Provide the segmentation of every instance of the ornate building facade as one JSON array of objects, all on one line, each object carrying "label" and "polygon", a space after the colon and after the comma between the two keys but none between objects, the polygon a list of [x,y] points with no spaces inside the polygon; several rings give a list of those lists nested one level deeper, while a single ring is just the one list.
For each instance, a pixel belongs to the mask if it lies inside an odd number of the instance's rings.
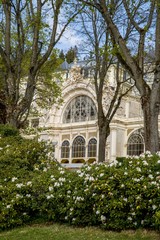
[{"label": "ornate building facade", "polygon": [[[63,77],[62,92],[63,101],[61,105],[54,105],[48,112],[47,110],[43,112],[43,116],[39,120],[39,126],[45,128],[40,137],[41,140],[52,141],[55,153],[55,158],[61,163],[80,163],[97,161],[98,157],[98,145],[99,141],[98,136],[97,113],[97,107],[96,96],[93,81],[93,76],[92,63],[87,64],[83,61],[81,62],[75,62],[69,65],[65,62],[62,65],[62,73]],[[138,94],[134,89],[126,96],[122,100],[121,104],[110,125],[110,135],[107,140],[106,145],[106,156],[105,161],[114,161],[118,157],[129,155],[138,155],[144,152],[143,121],[142,112]],[[116,83],[115,80],[115,67],[113,64],[110,68],[106,77],[107,81],[103,99],[104,111],[107,107]],[[124,78],[124,72],[122,71],[120,76]]]}]

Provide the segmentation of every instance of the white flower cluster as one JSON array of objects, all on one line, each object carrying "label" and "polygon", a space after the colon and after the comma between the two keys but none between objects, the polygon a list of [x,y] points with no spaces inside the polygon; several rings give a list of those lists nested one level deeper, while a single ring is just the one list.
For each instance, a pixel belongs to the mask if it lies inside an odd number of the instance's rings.
[{"label": "white flower cluster", "polygon": [[127,202],[129,200],[127,198],[123,198],[123,201]]},{"label": "white flower cluster", "polygon": [[24,196],[20,194],[16,194],[16,199],[24,198],[22,197]]},{"label": "white flower cluster", "polygon": [[83,178],[85,174],[84,172],[80,172],[79,170],[78,175],[78,176]]},{"label": "white flower cluster", "polygon": [[150,182],[151,185],[157,185],[157,182],[155,181]]},{"label": "white flower cluster", "polygon": [[[21,183],[17,183],[16,186],[18,188],[26,187],[25,186],[25,184]],[[26,186],[32,187],[30,186],[32,186],[32,182],[30,181],[29,180],[26,184]],[[14,181],[13,180],[13,182],[14,182]]]},{"label": "white flower cluster", "polygon": [[36,171],[40,171],[39,170],[38,166],[34,166],[34,170]]},{"label": "white flower cluster", "polygon": [[133,217],[128,216],[130,217],[126,218],[130,221],[134,220],[131,218]]},{"label": "white flower cluster", "polygon": [[46,197],[48,200],[55,197],[54,196],[53,194],[49,194],[51,195],[47,195]]},{"label": "white flower cluster", "polygon": [[84,201],[84,198],[80,196],[77,196],[75,199],[75,204],[77,202]]},{"label": "white flower cluster", "polygon": [[89,174],[84,175],[85,177],[85,181],[91,181],[91,182],[95,180],[94,177],[93,177]]},{"label": "white flower cluster", "polygon": [[139,172],[141,172],[141,168],[139,167],[138,167],[135,169]]},{"label": "white flower cluster", "polygon": [[98,209],[96,212],[96,215],[100,215],[100,211]]},{"label": "white flower cluster", "polygon": [[134,216],[137,214],[135,212],[131,212],[131,215]]},{"label": "white flower cluster", "polygon": [[101,217],[101,222],[104,223],[106,222],[106,217],[104,215],[101,215],[100,219]]},{"label": "white flower cluster", "polygon": [[43,172],[47,172],[48,168],[44,167],[43,170]]},{"label": "white flower cluster", "polygon": [[25,184],[28,186],[32,186],[32,182],[30,181],[29,181]]},{"label": "white flower cluster", "polygon": [[10,204],[6,206],[7,209],[11,208],[11,205]]},{"label": "white flower cluster", "polygon": [[65,182],[67,180],[64,178],[60,177],[58,180],[61,182]]},{"label": "white flower cluster", "polygon": [[59,187],[63,185],[62,183],[56,182],[54,183],[54,187]]},{"label": "white flower cluster", "polygon": [[53,175],[50,176],[51,180],[51,181],[55,181],[55,179]]},{"label": "white flower cluster", "polygon": [[51,186],[49,186],[49,191],[53,191],[53,187]]},{"label": "white flower cluster", "polygon": [[157,207],[156,205],[152,205],[152,209],[154,210],[158,208]]},{"label": "white flower cluster", "polygon": [[19,185],[17,182],[16,187],[19,188],[20,188],[24,186],[24,184],[23,183],[19,183]]},{"label": "white flower cluster", "polygon": [[133,181],[138,182],[140,182],[140,179],[137,178],[133,178]]},{"label": "white flower cluster", "polygon": [[116,160],[110,163],[109,164],[110,167],[119,165],[118,161]]},{"label": "white flower cluster", "polygon": [[148,166],[148,164],[146,160],[142,161],[142,162],[144,166]]},{"label": "white flower cluster", "polygon": [[26,197],[29,198],[31,197],[31,194],[26,194]]},{"label": "white flower cluster", "polygon": [[11,182],[15,182],[18,178],[16,177],[12,177]]},{"label": "white flower cluster", "polygon": [[150,151],[146,151],[145,154],[146,155],[149,157],[152,157],[153,156]]},{"label": "white flower cluster", "polygon": [[154,179],[153,175],[149,174],[151,175],[148,175],[148,176],[151,180]]},{"label": "white flower cluster", "polygon": [[100,173],[100,175],[98,176],[103,177],[104,175],[104,173]]}]

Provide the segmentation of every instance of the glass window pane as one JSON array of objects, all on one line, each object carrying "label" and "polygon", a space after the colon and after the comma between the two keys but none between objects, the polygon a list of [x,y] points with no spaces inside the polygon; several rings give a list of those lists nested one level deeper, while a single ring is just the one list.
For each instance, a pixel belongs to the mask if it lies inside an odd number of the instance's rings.
[{"label": "glass window pane", "polygon": [[79,122],[90,120],[95,120],[97,117],[97,112],[96,107],[93,101],[87,96],[82,95],[75,98],[69,103],[64,113],[63,117],[63,121],[64,123]]},{"label": "glass window pane", "polygon": [[63,141],[61,148],[61,158],[69,158],[70,153],[69,155],[70,152],[69,141],[65,140],[66,141]]},{"label": "glass window pane", "polygon": [[85,157],[85,141],[83,137],[79,136],[75,138],[73,142],[72,149],[72,157],[76,158]]},{"label": "glass window pane", "polygon": [[97,140],[93,138],[91,139],[90,140],[88,144],[88,157],[96,157],[97,149]]},{"label": "glass window pane", "polygon": [[127,145],[127,155],[131,156],[135,155],[138,156],[142,153],[144,152],[144,145],[143,136],[143,132],[140,128],[139,130],[137,130],[129,137]]}]

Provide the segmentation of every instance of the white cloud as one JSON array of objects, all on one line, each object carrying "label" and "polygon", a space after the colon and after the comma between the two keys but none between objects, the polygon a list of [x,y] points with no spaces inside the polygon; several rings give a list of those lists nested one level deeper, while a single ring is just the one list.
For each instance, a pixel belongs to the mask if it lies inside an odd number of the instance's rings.
[{"label": "white cloud", "polygon": [[60,40],[57,44],[56,46],[57,48],[62,49],[65,51],[67,51],[70,47],[74,47],[75,45],[77,46],[81,44],[82,42],[82,38],[79,37],[76,33],[76,31],[70,28],[66,29],[66,30]]}]

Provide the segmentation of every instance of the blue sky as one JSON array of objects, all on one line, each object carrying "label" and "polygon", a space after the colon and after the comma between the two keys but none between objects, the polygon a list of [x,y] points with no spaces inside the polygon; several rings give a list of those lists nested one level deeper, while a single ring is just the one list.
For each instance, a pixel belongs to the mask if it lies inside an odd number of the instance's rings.
[{"label": "blue sky", "polygon": [[56,48],[62,49],[65,53],[70,47],[74,47],[76,44],[77,46],[80,45],[82,42],[82,38],[81,40],[80,36],[77,35],[76,31],[72,28],[68,27],[68,28],[64,33],[62,37],[58,43],[57,42]]}]

